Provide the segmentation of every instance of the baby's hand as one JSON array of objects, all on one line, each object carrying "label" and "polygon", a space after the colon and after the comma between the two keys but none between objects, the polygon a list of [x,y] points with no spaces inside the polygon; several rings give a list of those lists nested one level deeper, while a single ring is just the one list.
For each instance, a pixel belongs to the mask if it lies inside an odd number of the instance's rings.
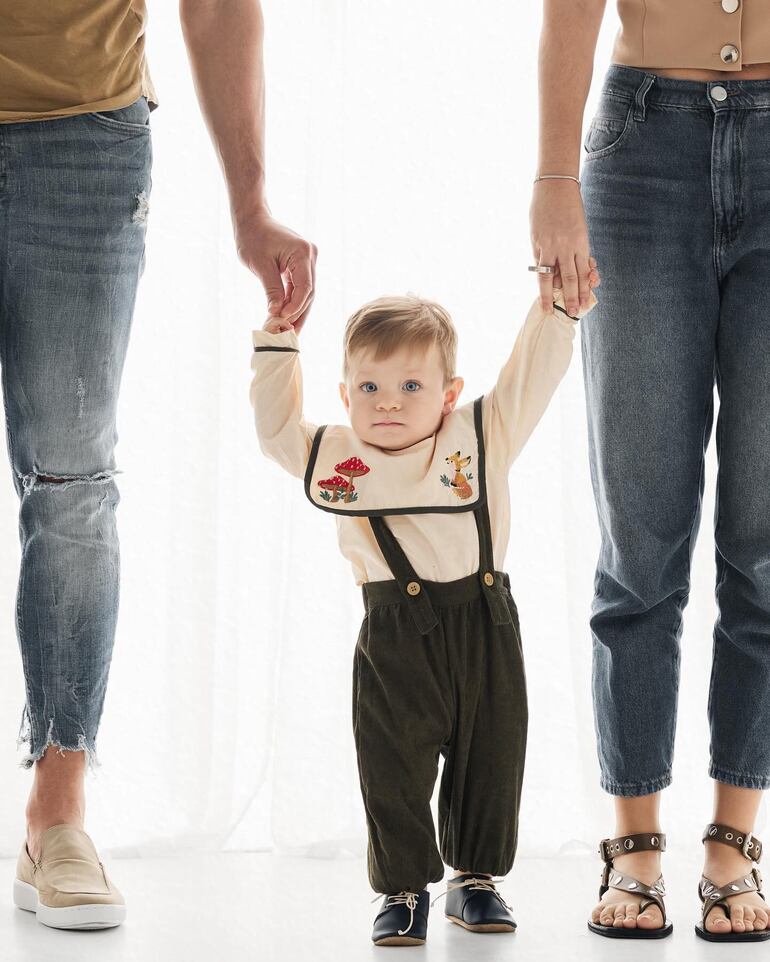
[{"label": "baby's hand", "polygon": [[270,314],[262,329],[271,333],[279,333],[293,329],[293,324],[289,321]]}]

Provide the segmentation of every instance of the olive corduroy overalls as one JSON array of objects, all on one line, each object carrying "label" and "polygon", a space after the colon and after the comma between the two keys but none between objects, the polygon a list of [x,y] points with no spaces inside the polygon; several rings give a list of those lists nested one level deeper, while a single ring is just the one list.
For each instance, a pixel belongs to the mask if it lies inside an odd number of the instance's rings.
[{"label": "olive corduroy overalls", "polygon": [[[479,569],[474,575],[446,582],[420,580],[381,514],[367,518],[394,578],[361,584],[366,611],[355,648],[353,672],[353,729],[368,830],[368,874],[373,889],[379,893],[418,892],[444,877],[443,861],[456,869],[502,876],[511,870],[515,854],[528,720],[525,678],[517,608],[511,593],[508,573],[495,569],[487,497],[473,508],[479,539]],[[438,800],[439,845],[438,849],[430,806],[437,776],[439,754],[445,758]]]}]

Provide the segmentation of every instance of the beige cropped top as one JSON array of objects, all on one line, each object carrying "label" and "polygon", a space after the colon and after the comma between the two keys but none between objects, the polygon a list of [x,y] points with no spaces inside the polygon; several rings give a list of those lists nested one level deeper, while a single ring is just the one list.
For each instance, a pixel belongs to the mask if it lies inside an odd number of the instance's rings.
[{"label": "beige cropped top", "polygon": [[747,64],[770,62],[770,0],[616,0],[621,25],[616,35],[611,56],[612,62],[638,67],[680,67],[737,71]]}]

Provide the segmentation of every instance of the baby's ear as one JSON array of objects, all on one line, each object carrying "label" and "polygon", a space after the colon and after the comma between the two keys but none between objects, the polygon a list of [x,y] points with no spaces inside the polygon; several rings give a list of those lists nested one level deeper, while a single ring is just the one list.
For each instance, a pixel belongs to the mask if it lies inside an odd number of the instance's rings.
[{"label": "baby's ear", "polygon": [[345,382],[339,382],[339,393],[346,410],[349,410],[349,400],[348,396],[347,389]]}]

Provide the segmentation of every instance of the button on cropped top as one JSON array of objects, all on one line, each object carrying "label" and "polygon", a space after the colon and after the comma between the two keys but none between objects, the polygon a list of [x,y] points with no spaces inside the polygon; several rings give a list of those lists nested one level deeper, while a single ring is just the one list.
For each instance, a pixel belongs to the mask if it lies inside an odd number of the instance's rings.
[{"label": "button on cropped top", "polygon": [[611,56],[612,62],[643,68],[674,67],[738,71],[746,64],[770,62],[770,0],[616,0],[621,25],[615,38]]}]

